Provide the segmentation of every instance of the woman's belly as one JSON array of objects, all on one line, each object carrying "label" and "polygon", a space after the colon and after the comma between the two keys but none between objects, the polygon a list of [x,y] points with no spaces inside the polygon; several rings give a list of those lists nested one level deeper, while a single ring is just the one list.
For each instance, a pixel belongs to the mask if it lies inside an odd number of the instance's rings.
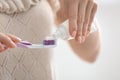
[{"label": "woman's belly", "polygon": [[[14,80],[54,80],[52,79],[51,68],[51,57],[52,53],[50,49],[21,49],[17,48],[15,49],[11,49],[6,51],[1,54],[0,55],[0,80],[9,80],[7,79]],[[51,34],[52,26],[54,26],[53,15],[51,9],[49,5],[46,1],[43,0],[35,6],[33,7],[28,11],[23,13],[12,15],[6,15],[1,13],[0,16],[0,31],[6,33],[10,33],[19,37],[23,40],[27,40],[33,43],[40,43],[47,35]]]}]

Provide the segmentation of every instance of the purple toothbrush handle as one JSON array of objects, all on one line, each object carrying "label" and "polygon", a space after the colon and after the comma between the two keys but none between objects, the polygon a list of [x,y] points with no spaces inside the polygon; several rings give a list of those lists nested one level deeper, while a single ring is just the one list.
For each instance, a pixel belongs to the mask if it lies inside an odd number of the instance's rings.
[{"label": "purple toothbrush handle", "polygon": [[27,47],[33,44],[27,41],[21,41],[21,42],[16,44],[18,48],[19,47],[24,48],[29,48]]},{"label": "purple toothbrush handle", "polygon": [[22,41],[19,43],[27,45],[31,45],[33,44],[27,41]]},{"label": "purple toothbrush handle", "polygon": [[[24,48],[29,48],[27,47],[33,44],[27,41],[21,41],[21,42],[16,44],[17,47]],[[6,47],[4,44],[3,47]]]}]

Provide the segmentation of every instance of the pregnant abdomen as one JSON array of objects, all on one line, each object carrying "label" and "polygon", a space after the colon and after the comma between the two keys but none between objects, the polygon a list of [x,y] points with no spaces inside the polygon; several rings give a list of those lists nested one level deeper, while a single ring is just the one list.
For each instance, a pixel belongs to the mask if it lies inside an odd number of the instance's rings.
[{"label": "pregnant abdomen", "polygon": [[[14,80],[52,80],[51,67],[51,56],[52,54],[51,49],[26,49],[14,48],[16,49],[11,49],[6,51],[1,54],[0,55],[0,80],[5,80],[9,79]],[[23,40],[27,40],[33,43],[39,43],[47,36],[51,34],[52,26],[54,26],[53,15],[51,9],[49,5],[46,1],[43,0],[35,6],[30,9],[29,11],[17,14],[12,15],[0,14],[0,31],[5,33],[9,33],[15,35],[19,37]]]}]

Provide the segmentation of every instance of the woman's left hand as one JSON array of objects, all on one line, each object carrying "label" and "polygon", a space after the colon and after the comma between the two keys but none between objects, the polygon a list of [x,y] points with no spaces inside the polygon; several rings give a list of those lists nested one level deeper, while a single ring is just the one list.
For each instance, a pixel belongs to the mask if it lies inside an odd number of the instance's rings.
[{"label": "woman's left hand", "polygon": [[57,13],[57,19],[58,23],[60,23],[66,20],[67,19],[69,19],[69,31],[71,36],[74,37],[75,37],[76,41],[78,41],[80,43],[84,42],[86,37],[89,35],[91,28],[92,23],[94,19],[95,14],[97,10],[97,5],[94,0],[60,0],[60,3],[61,7],[59,11]]}]

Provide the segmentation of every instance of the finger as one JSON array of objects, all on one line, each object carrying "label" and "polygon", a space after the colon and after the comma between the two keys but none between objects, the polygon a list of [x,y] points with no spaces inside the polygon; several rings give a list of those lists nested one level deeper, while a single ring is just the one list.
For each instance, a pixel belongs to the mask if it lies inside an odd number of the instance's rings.
[{"label": "finger", "polygon": [[82,0],[79,5],[79,13],[78,11],[79,15],[78,13],[77,27],[77,33],[76,40],[78,40],[81,44],[82,38],[82,32],[83,24],[85,16],[86,7],[87,3],[87,0]]},{"label": "finger", "polygon": [[3,50],[0,50],[0,54],[1,53],[6,50],[4,50],[4,48]]},{"label": "finger", "polygon": [[2,52],[8,50],[5,48],[1,50],[0,51],[1,54]]},{"label": "finger", "polygon": [[92,24],[94,20],[95,15],[97,11],[98,6],[97,5],[95,2],[94,4],[91,12],[90,19],[88,26],[88,32],[92,31],[91,30]]},{"label": "finger", "polygon": [[11,34],[6,34],[13,42],[17,43],[21,41],[21,39]]},{"label": "finger", "polygon": [[60,9],[56,14],[57,16],[55,20],[57,25],[58,25],[65,21],[66,19],[67,21],[67,18],[66,13],[62,10]]},{"label": "finger", "polygon": [[12,48],[16,47],[16,45],[9,37],[4,34],[0,34],[1,35],[0,38],[0,42],[10,48]]},{"label": "finger", "polygon": [[0,42],[0,50],[3,50],[4,48],[2,44]]},{"label": "finger", "polygon": [[4,46],[0,43],[0,52],[3,52],[5,50]]},{"label": "finger", "polygon": [[69,23],[69,31],[71,36],[74,37],[75,37],[75,36],[77,32],[77,21],[78,9],[78,5],[77,0],[76,1],[72,0],[74,1],[72,5],[69,5],[69,11],[68,9],[69,13],[68,11]]},{"label": "finger", "polygon": [[94,4],[94,2],[90,0],[91,1],[88,1],[85,14],[85,20],[84,21],[82,34],[83,38],[83,42],[84,42],[87,34],[88,24],[89,24],[91,12]]}]

